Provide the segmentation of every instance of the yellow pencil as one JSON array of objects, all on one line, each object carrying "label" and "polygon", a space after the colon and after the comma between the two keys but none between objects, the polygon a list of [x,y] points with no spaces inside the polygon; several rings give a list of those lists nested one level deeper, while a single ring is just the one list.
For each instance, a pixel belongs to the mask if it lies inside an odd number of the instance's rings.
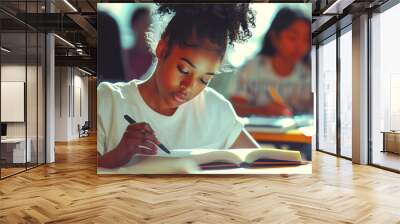
[{"label": "yellow pencil", "polygon": [[276,103],[283,104],[284,102],[282,98],[279,94],[277,90],[275,90],[277,89],[269,85],[267,88],[269,93],[270,94],[272,98]]}]

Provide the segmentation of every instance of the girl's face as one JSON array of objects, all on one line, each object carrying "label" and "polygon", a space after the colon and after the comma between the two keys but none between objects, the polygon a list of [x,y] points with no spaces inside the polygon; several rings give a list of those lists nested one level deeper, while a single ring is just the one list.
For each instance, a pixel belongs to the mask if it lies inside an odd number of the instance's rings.
[{"label": "girl's face", "polygon": [[309,52],[310,46],[310,28],[309,24],[305,21],[300,20],[294,22],[287,28],[281,31],[274,39],[274,45],[277,51],[277,54],[295,62],[299,60],[303,57]]},{"label": "girl's face", "polygon": [[156,74],[156,83],[161,99],[166,106],[172,108],[176,108],[180,105],[192,99],[196,96],[203,90],[219,68],[221,62],[220,57],[215,51],[209,50],[213,48],[212,44],[203,48],[181,47],[177,45],[172,46],[167,57],[164,56],[167,50],[166,41],[161,40],[157,46],[156,53],[158,60],[158,64]]}]

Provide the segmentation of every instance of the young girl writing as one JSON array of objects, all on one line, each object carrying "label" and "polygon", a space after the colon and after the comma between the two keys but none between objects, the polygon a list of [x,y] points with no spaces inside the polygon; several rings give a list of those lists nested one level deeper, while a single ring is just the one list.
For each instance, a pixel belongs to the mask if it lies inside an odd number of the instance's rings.
[{"label": "young girl writing", "polygon": [[[155,54],[158,61],[154,72],[148,79],[143,81],[133,80],[127,83],[101,83],[98,87],[98,167],[113,168],[123,166],[136,154],[145,154],[152,155],[157,153],[157,146],[161,141],[173,154],[173,149],[183,149],[206,148],[216,149],[235,148],[254,148],[259,146],[244,129],[231,104],[221,94],[206,86],[216,74],[223,59],[228,44],[232,44],[236,41],[246,41],[251,35],[249,28],[255,24],[253,12],[249,8],[248,4],[240,3],[230,4],[159,4],[158,11],[161,15],[175,13],[165,29],[155,49]],[[130,116],[138,123],[129,125],[123,118],[125,114]]]}]

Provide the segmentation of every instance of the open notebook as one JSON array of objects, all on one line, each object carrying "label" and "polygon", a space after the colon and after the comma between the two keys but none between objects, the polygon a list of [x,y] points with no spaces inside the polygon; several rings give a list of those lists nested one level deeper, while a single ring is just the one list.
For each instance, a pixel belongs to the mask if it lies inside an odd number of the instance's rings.
[{"label": "open notebook", "polygon": [[264,148],[262,149],[240,149],[218,150],[203,149],[187,150],[175,150],[171,151],[171,154],[162,154],[154,156],[135,155],[129,163],[122,167],[117,169],[98,169],[98,174],[111,174],[115,173],[122,174],[164,174],[187,173],[191,174],[200,173],[205,170],[217,170],[241,168],[250,169],[255,169],[260,167],[295,166],[304,164],[307,162],[302,161],[300,152],[296,151],[275,149]]}]

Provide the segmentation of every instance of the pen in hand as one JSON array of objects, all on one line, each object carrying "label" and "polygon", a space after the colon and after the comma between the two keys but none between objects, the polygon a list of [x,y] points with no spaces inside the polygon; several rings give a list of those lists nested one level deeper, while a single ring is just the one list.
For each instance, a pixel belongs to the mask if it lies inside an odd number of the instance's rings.
[{"label": "pen in hand", "polygon": [[[136,123],[135,120],[132,119],[129,115],[125,114],[124,116],[125,120],[129,122],[129,124],[134,124]],[[164,145],[160,143],[160,144],[157,145],[165,152],[169,154],[170,154],[170,152]]]},{"label": "pen in hand", "polygon": [[275,102],[280,104],[284,104],[284,100],[282,98],[279,94],[277,90],[273,87],[269,85],[267,88],[268,91],[270,95]]},{"label": "pen in hand", "polygon": [[281,110],[280,115],[291,116],[292,116],[292,112],[290,108],[288,106],[284,101],[282,97],[280,96],[278,91],[277,90],[277,89],[270,85],[268,85],[267,89],[273,101],[274,102],[279,105],[278,108],[282,108],[279,110]]}]

